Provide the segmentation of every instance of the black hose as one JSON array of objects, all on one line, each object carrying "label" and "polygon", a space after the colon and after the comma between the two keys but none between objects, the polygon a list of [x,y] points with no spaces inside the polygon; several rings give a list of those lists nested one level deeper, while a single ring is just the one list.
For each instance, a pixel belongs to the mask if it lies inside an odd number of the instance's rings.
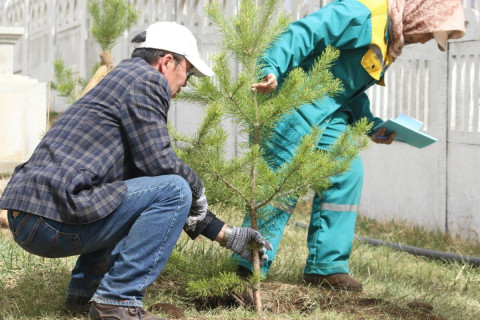
[{"label": "black hose", "polygon": [[[404,251],[414,255],[426,257],[435,259],[440,260],[453,261],[457,261],[461,263],[470,264],[474,266],[480,266],[480,258],[476,257],[463,255],[450,253],[427,249],[404,245],[398,243],[394,243],[377,239],[359,236],[355,236],[355,239],[370,244],[378,246],[387,246],[397,250]],[[302,228],[308,228],[307,224],[298,222],[294,222],[295,225]]]},{"label": "black hose", "polygon": [[404,245],[376,239],[359,236],[355,236],[355,239],[365,242],[369,244],[380,246],[387,246],[398,250],[407,252],[416,255],[435,259],[451,261],[457,261],[462,263],[469,264],[476,266],[480,266],[480,258],[476,257],[463,255],[450,253],[427,249]]}]

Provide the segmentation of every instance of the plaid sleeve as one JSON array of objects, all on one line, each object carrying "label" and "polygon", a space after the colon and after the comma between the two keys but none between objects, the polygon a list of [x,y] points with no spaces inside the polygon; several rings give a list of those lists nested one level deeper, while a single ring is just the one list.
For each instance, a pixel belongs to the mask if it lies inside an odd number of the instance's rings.
[{"label": "plaid sleeve", "polygon": [[167,174],[175,174],[184,178],[189,184],[191,188],[193,197],[198,198],[204,186],[202,181],[191,168],[182,161],[175,153],[172,147],[167,127],[167,115],[170,102],[170,90],[166,78],[157,73],[149,73],[148,76],[137,80],[129,88],[124,100],[125,106],[124,110],[127,114],[122,118],[126,119],[124,124],[129,145],[134,164],[143,174],[153,176]]}]

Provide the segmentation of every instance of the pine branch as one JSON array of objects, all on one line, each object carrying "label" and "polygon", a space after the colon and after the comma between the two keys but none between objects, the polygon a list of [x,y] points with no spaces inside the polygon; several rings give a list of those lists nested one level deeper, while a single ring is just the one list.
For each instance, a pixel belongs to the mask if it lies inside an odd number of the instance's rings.
[{"label": "pine branch", "polygon": [[308,74],[304,72],[301,68],[297,68],[291,71],[284,81],[283,85],[277,94],[266,98],[267,99],[260,109],[265,111],[266,116],[260,121],[266,130],[270,130],[276,122],[303,105],[314,100],[319,100],[326,96],[333,97],[342,90],[342,85],[340,81],[334,78],[332,74],[329,70],[339,55],[339,50],[328,46],[324,53],[316,60]]},{"label": "pine branch", "polygon": [[219,5],[217,1],[211,1],[206,8],[207,13],[212,21],[219,27],[219,31],[223,34],[224,44],[225,48],[233,53],[235,57],[245,68],[250,69],[253,67],[258,59],[272,41],[288,24],[291,21],[285,13],[280,13],[277,20],[273,18],[280,6],[277,0],[273,0],[263,1],[259,11],[256,3],[250,0],[242,0],[239,5],[239,9],[236,15],[228,17],[222,14]]},{"label": "pine branch", "polygon": [[247,205],[250,205],[250,201],[238,188],[234,186],[234,184],[230,182],[225,179],[223,174],[216,170],[214,170],[214,172],[219,179],[229,188],[237,194],[244,200]]},{"label": "pine branch", "polygon": [[214,128],[219,126],[221,122],[221,118],[223,113],[218,103],[213,103],[208,106],[206,111],[206,115],[201,123],[199,128],[195,136],[193,143],[194,146],[202,145],[203,139],[208,136],[208,135]]},{"label": "pine branch", "polygon": [[169,133],[172,139],[172,141],[178,142],[182,142],[192,144],[193,139],[189,136],[182,134],[181,134],[172,127],[171,126],[169,122],[167,125]]},{"label": "pine branch", "polygon": [[247,55],[251,55],[253,48],[247,41],[252,36],[252,30],[248,30],[254,25],[247,23],[242,23],[243,20],[250,21],[255,21],[256,6],[254,2],[250,1],[240,1],[240,7],[238,13],[232,20],[232,24],[236,31],[239,36],[235,39],[238,39],[237,46],[235,46],[235,51],[237,51],[241,54],[238,56],[243,56],[242,52],[243,53],[247,53]]},{"label": "pine branch", "polygon": [[212,22],[218,27],[218,31],[223,34],[223,38],[224,42],[223,44],[228,50],[231,46],[231,41],[235,38],[235,34],[231,26],[227,21],[227,17],[223,15],[219,5],[218,1],[209,1],[205,9],[207,14]]},{"label": "pine branch", "polygon": [[[229,175],[227,175],[223,172],[219,171],[214,165],[212,169],[216,177],[222,181],[227,187],[233,191],[245,201],[245,203],[249,204],[249,200],[246,196],[240,189],[236,187],[234,183],[229,181],[225,178],[227,176],[232,177],[231,173],[234,173],[231,170]],[[202,157],[202,160],[208,164],[212,165],[213,163],[212,162],[206,153],[205,153],[200,148],[199,152]]]},{"label": "pine branch", "polygon": [[279,10],[281,4],[276,0],[266,0],[264,6],[260,12],[258,21],[255,24],[259,30],[266,30],[267,32],[259,33],[260,37],[254,39],[253,44],[253,48],[258,48],[257,50],[262,53],[266,50],[266,46],[262,46],[263,43],[270,44],[279,33],[290,23],[290,19],[285,13],[281,12],[277,18],[275,26],[270,26],[272,22],[274,16]]},{"label": "pine branch", "polygon": [[86,84],[86,80],[78,77],[77,75],[75,78],[73,70],[67,67],[62,59],[58,59],[53,62],[54,66],[54,79],[51,83],[51,88],[55,90],[63,97],[67,98],[70,103],[75,102],[78,98],[77,92],[83,90]]},{"label": "pine branch", "polygon": [[199,103],[203,105],[207,105],[213,102],[217,101],[222,98],[222,94],[217,88],[210,77],[200,77],[202,78],[193,77],[189,82],[187,90],[183,90],[177,95],[176,99],[179,100],[191,102],[195,102]]},{"label": "pine branch", "polygon": [[127,3],[123,0],[89,0],[88,4],[88,8],[92,18],[92,25],[91,32],[93,36],[101,46],[103,51],[108,51],[112,49],[118,39],[126,29],[130,28],[138,19],[138,15],[133,5]]},{"label": "pine branch", "polygon": [[[302,138],[299,145],[296,149],[295,154],[289,163],[286,163],[281,167],[275,170],[277,178],[275,182],[276,186],[269,196],[265,195],[264,194],[265,200],[258,203],[262,206],[273,201],[273,199],[278,197],[279,193],[283,197],[289,193],[281,190],[290,184],[298,185],[311,184],[311,179],[319,176],[309,174],[301,175],[301,171],[307,167],[308,162],[318,163],[315,151],[315,143],[321,132],[319,129],[314,128],[310,134]],[[301,179],[292,179],[295,175],[299,176]],[[294,187],[293,190],[298,190],[298,187]],[[302,181],[299,184],[298,180]]]},{"label": "pine branch", "polygon": [[[257,209],[264,206],[272,201],[276,198],[281,198],[292,193],[291,191],[287,191],[282,193],[280,193],[280,191],[284,186],[289,179],[299,168],[297,165],[296,167],[290,168],[289,173],[278,183],[278,187],[272,192],[271,196],[265,199],[264,201],[258,202],[255,206]],[[298,187],[294,188],[298,190]]]},{"label": "pine branch", "polygon": [[222,55],[218,61],[217,59],[216,68],[218,71],[219,76],[219,80],[220,92],[223,92],[223,96],[226,98],[226,102],[230,101],[232,104],[226,104],[226,108],[234,117],[240,115],[240,121],[244,121],[248,124],[252,124],[253,120],[250,116],[246,114],[245,109],[239,103],[236,98],[243,85],[245,87],[245,80],[241,78],[237,81],[232,92],[231,79],[231,75],[229,65],[225,55]]}]

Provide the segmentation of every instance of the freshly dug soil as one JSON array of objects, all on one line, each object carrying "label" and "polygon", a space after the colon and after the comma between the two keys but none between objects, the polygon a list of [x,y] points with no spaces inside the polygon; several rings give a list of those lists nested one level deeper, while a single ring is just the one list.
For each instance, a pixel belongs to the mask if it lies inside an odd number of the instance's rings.
[{"label": "freshly dug soil", "polygon": [[[334,291],[317,287],[281,283],[277,282],[263,282],[262,287],[262,300],[266,318],[271,315],[294,313],[302,313],[307,316],[317,310],[333,310],[349,315],[349,319],[363,319],[367,318],[384,319],[389,318],[410,320],[415,319],[421,320],[446,320],[433,314],[433,307],[423,302],[413,301],[404,306],[398,305],[382,299],[368,297],[367,293],[356,293],[341,291]],[[231,307],[237,305],[249,306],[253,308],[251,292],[244,292],[217,298],[212,298],[207,301],[203,300],[194,300],[198,311],[221,307]],[[162,307],[157,310],[167,313],[173,318],[177,318],[174,313]]]}]

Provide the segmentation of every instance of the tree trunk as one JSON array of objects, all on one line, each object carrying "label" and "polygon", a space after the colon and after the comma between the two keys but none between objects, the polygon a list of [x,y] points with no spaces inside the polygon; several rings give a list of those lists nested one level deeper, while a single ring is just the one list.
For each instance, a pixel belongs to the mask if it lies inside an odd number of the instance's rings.
[{"label": "tree trunk", "polygon": [[[260,282],[258,277],[254,277],[255,281],[252,288],[253,294],[253,298],[256,310],[259,315],[263,315],[263,306],[261,296]],[[261,275],[260,266],[260,260],[257,245],[252,242],[253,247],[252,248],[252,253],[253,271],[254,275]],[[254,209],[250,211],[251,225],[252,228],[258,231],[258,227],[256,210]]]}]

